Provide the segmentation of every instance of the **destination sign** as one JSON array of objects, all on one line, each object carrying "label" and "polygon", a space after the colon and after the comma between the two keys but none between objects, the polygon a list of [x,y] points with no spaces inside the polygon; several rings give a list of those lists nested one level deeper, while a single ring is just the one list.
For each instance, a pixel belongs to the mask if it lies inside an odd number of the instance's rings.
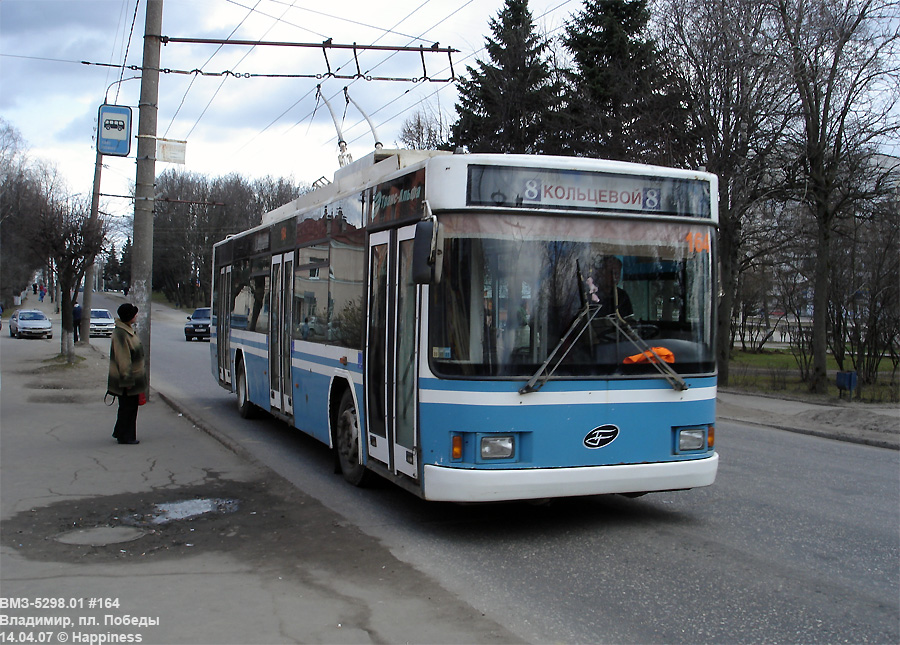
[{"label": "destination sign", "polygon": [[711,218],[709,183],[699,180],[567,170],[473,165],[469,167],[467,206],[497,206],[517,208],[542,208],[576,210],[610,211],[706,218]]}]

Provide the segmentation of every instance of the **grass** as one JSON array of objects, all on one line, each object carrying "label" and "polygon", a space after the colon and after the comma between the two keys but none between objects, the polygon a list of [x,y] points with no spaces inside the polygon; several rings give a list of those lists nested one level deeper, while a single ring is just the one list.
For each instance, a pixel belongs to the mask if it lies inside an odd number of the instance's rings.
[{"label": "grass", "polygon": [[[833,357],[829,355],[827,365],[829,375],[827,395],[814,395],[809,392],[808,386],[801,378],[797,362],[789,350],[769,350],[759,353],[753,353],[734,350],[730,364],[729,387],[755,392],[778,394],[820,400],[827,399],[848,398],[848,394],[840,392],[835,383],[834,374],[839,368]],[[895,378],[892,383],[890,371],[881,371],[877,383],[862,386],[859,399],[864,402],[885,403],[893,403],[900,402],[900,382]]]}]

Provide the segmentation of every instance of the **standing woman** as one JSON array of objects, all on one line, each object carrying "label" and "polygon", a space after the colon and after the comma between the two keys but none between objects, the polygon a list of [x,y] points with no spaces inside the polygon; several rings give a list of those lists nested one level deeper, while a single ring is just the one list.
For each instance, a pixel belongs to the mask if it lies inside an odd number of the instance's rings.
[{"label": "standing woman", "polygon": [[113,434],[119,444],[137,445],[139,442],[136,438],[136,420],[139,406],[142,398],[146,400],[147,383],[143,348],[133,326],[139,309],[129,302],[119,306],[110,345],[110,359],[108,383],[108,393],[117,396],[119,401],[118,415]]}]

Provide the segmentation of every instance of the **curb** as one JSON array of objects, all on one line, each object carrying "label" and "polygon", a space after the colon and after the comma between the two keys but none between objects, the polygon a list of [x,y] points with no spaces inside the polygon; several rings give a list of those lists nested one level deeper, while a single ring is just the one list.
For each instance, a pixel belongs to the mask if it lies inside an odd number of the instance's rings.
[{"label": "curb", "polygon": [[861,445],[900,451],[900,446],[897,442],[893,442],[857,436],[850,432],[844,433],[837,431],[829,431],[774,424],[775,423],[762,423],[738,417],[717,415],[717,419],[729,421],[757,427],[772,428],[789,432]]}]

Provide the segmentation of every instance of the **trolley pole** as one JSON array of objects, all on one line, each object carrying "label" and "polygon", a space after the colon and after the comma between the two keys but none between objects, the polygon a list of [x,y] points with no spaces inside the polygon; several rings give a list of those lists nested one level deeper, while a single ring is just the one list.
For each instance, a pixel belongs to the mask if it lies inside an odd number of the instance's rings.
[{"label": "trolley pole", "polygon": [[154,220],[156,140],[158,111],[159,79],[163,0],[148,0],[146,12],[139,112],[134,222],[133,220],[132,283],[133,301],[141,312],[137,326],[138,336],[144,348],[148,383],[150,374],[151,307],[153,263],[153,230]]}]

